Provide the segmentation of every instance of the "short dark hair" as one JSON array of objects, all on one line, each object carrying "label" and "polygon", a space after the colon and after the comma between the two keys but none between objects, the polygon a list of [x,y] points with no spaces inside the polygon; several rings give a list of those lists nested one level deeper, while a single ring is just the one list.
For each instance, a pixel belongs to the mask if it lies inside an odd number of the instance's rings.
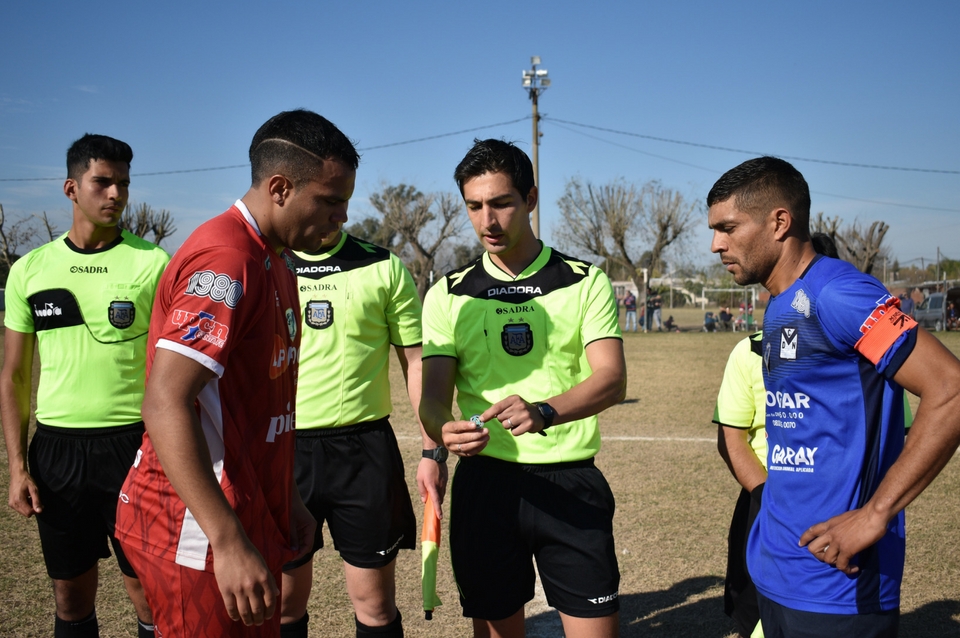
[{"label": "short dark hair", "polygon": [[474,145],[455,169],[454,177],[462,196],[464,184],[468,180],[487,173],[506,173],[511,179],[513,185],[523,198],[527,197],[535,184],[532,164],[528,156],[514,144],[504,140],[490,139],[483,140],[475,139]]},{"label": "short dark hair", "polygon": [[809,237],[809,223],[810,199],[809,188],[801,173],[789,163],[776,157],[765,156],[746,161],[724,173],[711,189],[707,198],[708,207],[735,197],[735,203],[738,209],[755,216],[767,213],[774,207],[782,206],[790,211],[801,232],[801,237]]},{"label": "short dark hair", "polygon": [[124,162],[129,167],[133,157],[133,151],[127,143],[107,136],[87,133],[72,143],[67,152],[66,162],[68,179],[79,180],[89,167],[90,162],[100,160],[112,162]]},{"label": "short dark hair", "polygon": [[259,185],[262,180],[276,174],[282,174],[293,182],[294,186],[299,186],[314,178],[325,160],[334,159],[356,170],[359,164],[360,157],[353,143],[331,122],[318,114],[304,109],[298,109],[279,113],[271,118],[259,128],[252,140],[249,151],[253,186]]}]

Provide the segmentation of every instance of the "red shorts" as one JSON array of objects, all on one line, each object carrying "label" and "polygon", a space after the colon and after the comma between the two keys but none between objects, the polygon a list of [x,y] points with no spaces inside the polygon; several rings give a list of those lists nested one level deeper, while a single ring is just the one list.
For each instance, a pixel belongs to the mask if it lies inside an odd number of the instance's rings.
[{"label": "red shorts", "polygon": [[[138,575],[153,616],[157,637],[162,638],[218,638],[222,637],[241,638],[280,638],[280,612],[279,595],[273,617],[260,626],[245,626],[242,621],[234,621],[229,617],[214,574],[185,567],[142,552],[123,542],[124,552]],[[282,571],[278,568],[273,576],[279,587]]]}]

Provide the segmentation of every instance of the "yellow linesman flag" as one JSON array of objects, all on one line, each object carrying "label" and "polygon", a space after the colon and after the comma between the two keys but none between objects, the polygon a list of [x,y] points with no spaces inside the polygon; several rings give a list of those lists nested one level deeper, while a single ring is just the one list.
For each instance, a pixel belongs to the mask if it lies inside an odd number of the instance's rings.
[{"label": "yellow linesman flag", "polygon": [[423,525],[421,540],[422,548],[422,588],[423,606],[426,620],[431,620],[433,610],[442,604],[437,595],[436,581],[437,577],[437,568],[441,530],[441,523],[436,513],[433,501],[428,493],[424,508]]}]

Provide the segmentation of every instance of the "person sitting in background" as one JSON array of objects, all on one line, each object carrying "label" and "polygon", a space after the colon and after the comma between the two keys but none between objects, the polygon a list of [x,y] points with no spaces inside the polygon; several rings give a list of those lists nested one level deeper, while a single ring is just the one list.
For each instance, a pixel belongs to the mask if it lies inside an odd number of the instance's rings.
[{"label": "person sitting in background", "polygon": [[731,331],[733,328],[733,316],[728,307],[724,307],[720,309],[719,316],[719,326],[722,331]]},{"label": "person sitting in background", "polygon": [[718,321],[713,312],[709,311],[705,313],[704,322],[704,331],[709,332],[715,332],[717,329],[717,325]]},{"label": "person sitting in background", "polygon": [[672,332],[674,331],[679,332],[680,330],[676,324],[672,315],[671,314],[664,323],[664,327],[665,327],[667,331]]}]

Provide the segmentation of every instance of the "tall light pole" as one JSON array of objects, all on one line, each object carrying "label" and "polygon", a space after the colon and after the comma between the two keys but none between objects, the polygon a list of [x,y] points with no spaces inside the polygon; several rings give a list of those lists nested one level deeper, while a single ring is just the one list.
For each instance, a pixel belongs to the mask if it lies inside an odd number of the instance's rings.
[{"label": "tall light pole", "polygon": [[[523,71],[522,87],[528,90],[529,97],[532,102],[533,128],[532,153],[532,161],[535,184],[539,191],[539,178],[538,151],[540,134],[539,129],[538,97],[550,84],[547,69],[538,69],[537,66],[541,64],[540,56],[531,56],[531,69]],[[536,237],[540,238],[539,219],[539,199],[538,205],[531,213],[531,226]]]}]

